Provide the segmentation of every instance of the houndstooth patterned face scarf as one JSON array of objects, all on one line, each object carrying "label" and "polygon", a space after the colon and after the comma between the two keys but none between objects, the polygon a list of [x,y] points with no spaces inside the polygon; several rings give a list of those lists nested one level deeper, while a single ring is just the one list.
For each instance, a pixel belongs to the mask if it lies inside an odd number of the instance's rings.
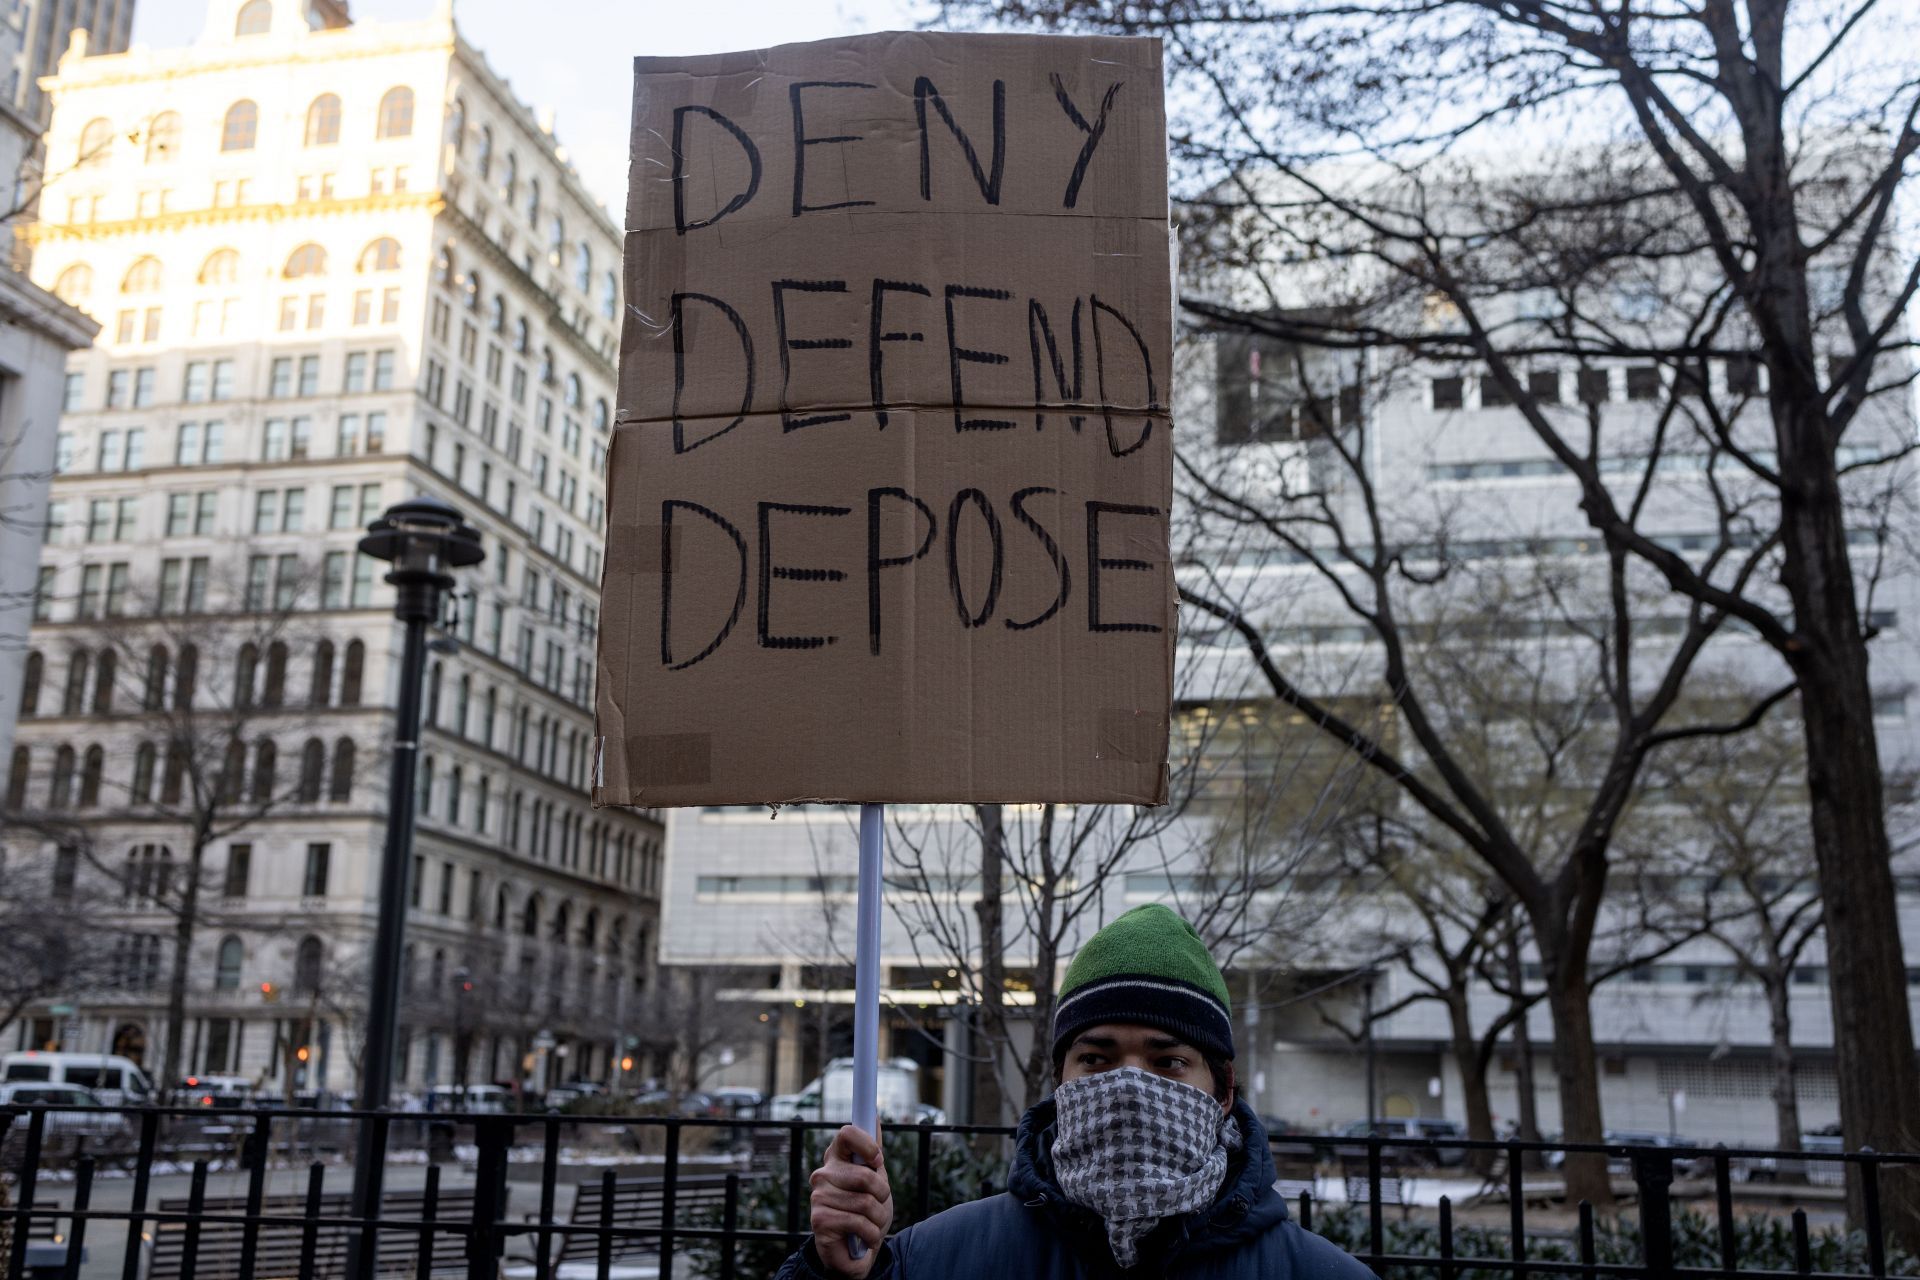
[{"label": "houndstooth patterned face scarf", "polygon": [[1224,1183],[1230,1155],[1243,1145],[1238,1125],[1204,1090],[1133,1067],[1123,1067],[1064,1083],[1055,1091],[1056,1127],[1051,1156],[1059,1187],[1070,1202],[1096,1213],[1104,1220],[1111,1250],[1122,1268],[1137,1264],[1141,1240],[1164,1218],[1196,1211],[1212,1204]]}]

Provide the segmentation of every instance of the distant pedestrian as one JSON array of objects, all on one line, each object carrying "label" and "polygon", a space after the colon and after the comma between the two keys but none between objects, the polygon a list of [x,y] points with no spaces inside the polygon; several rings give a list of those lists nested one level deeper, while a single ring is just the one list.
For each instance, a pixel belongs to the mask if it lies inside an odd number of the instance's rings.
[{"label": "distant pedestrian", "polygon": [[[777,1280],[1084,1280],[1120,1272],[1183,1280],[1372,1280],[1372,1272],[1332,1244],[1294,1224],[1278,1191],[1266,1136],[1251,1109],[1235,1097],[1230,999],[1223,977],[1192,926],[1162,905],[1128,911],[1088,941],[1066,972],[1052,1029],[1056,1090],[1022,1117],[1007,1192],[942,1212],[886,1240],[894,1205],[880,1145],[852,1125],[837,1132],[812,1180],[811,1241],[782,1267]],[[845,1243],[851,1234],[866,1242],[868,1253],[855,1262]]]}]

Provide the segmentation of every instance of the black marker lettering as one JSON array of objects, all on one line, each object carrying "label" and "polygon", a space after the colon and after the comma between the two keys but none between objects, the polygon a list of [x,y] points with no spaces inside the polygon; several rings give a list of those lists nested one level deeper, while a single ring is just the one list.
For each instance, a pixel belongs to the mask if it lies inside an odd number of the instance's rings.
[{"label": "black marker lettering", "polygon": [[[747,134],[724,114],[702,105],[687,105],[674,110],[672,147],[673,159],[671,178],[673,189],[676,232],[683,235],[690,230],[710,226],[749,203],[756,195],[761,175],[761,162],[758,150]],[[685,202],[685,118],[689,112],[696,112],[712,119],[734,137],[741,146],[749,165],[749,181],[745,190],[734,195],[728,203],[710,217],[692,222],[687,221]]]},{"label": "black marker lettering", "polygon": [[[661,625],[660,640],[662,665],[671,670],[682,670],[697,663],[716,651],[725,640],[738,619],[744,604],[747,580],[747,550],[744,540],[735,526],[712,510],[693,502],[670,499],[662,502],[661,547]],[[676,508],[701,516],[715,524],[733,540],[739,556],[739,574],[735,600],[727,620],[713,639],[695,656],[679,663],[673,661],[671,645],[671,608],[673,580],[676,569],[673,540],[673,516]]]},{"label": "black marker lettering", "polygon": [[773,635],[770,631],[771,585],[774,579],[802,582],[840,582],[847,577],[842,570],[775,565],[772,555],[770,515],[775,512],[806,516],[843,516],[851,513],[852,508],[766,502],[758,503],[758,534],[760,561],[758,584],[758,642],[761,647],[776,649],[811,649],[833,644],[838,638],[834,636],[797,636]]},{"label": "black marker lettering", "polygon": [[[980,489],[966,488],[957,493],[950,505],[946,544],[950,586],[960,618],[967,628],[982,627],[992,616],[1002,584],[1004,564],[1004,550],[1000,524],[989,499]],[[992,560],[985,602],[976,614],[969,609],[959,563],[959,523],[963,507],[971,501],[982,515],[992,548]]]},{"label": "black marker lettering", "polygon": [[1115,438],[1113,417],[1107,384],[1105,354],[1101,336],[1100,313],[1104,312],[1119,322],[1131,336],[1140,353],[1146,381],[1147,402],[1150,415],[1161,408],[1158,401],[1151,355],[1147,345],[1136,327],[1126,317],[1094,295],[1090,295],[1090,310],[1096,359],[1097,385],[1104,416],[1110,453],[1115,457],[1124,457],[1140,449],[1151,436],[1154,424],[1152,417],[1148,417],[1138,440],[1122,449]]},{"label": "black marker lettering", "polygon": [[[673,337],[674,366],[673,425],[674,453],[685,453],[727,433],[739,425],[750,409],[754,394],[755,368],[753,343],[748,328],[738,312],[725,302],[713,296],[688,292],[675,292],[670,298],[670,325]],[[727,425],[688,443],[685,438],[685,426],[681,414],[681,402],[686,380],[684,305],[688,300],[703,303],[718,309],[727,317],[740,343],[744,361],[743,393],[739,411]]]},{"label": "black marker lettering", "polygon": [[961,128],[930,79],[922,76],[915,81],[915,105],[920,137],[920,187],[922,199],[931,201],[931,171],[927,105],[930,99],[935,109],[959,143],[972,171],[975,181],[989,205],[998,205],[1005,162],[1005,86],[1003,81],[995,80],[993,90],[993,149],[991,175],[983,171],[976,151],[967,133]]},{"label": "black marker lettering", "polygon": [[1009,357],[1002,353],[959,347],[956,335],[956,321],[954,301],[956,297],[1006,301],[1012,295],[1006,290],[947,285],[944,290],[951,386],[956,431],[1012,429],[1014,421],[1003,419],[966,418],[962,411],[966,403],[963,393],[961,366],[963,362],[997,365],[1009,363]]},{"label": "black marker lettering", "polygon": [[848,420],[852,414],[843,413],[796,417],[790,411],[789,391],[791,370],[790,351],[845,349],[852,347],[851,339],[840,338],[789,339],[784,295],[789,291],[819,293],[846,293],[845,281],[813,281],[781,280],[771,283],[782,379],[780,398],[783,431],[788,432],[811,426]]},{"label": "black marker lettering", "polygon": [[[1029,333],[1033,373],[1034,403],[1040,405],[1045,403],[1042,373],[1041,343],[1044,338],[1048,359],[1062,399],[1072,403],[1082,403],[1084,394],[1083,353],[1081,334],[1081,301],[1076,297],[1071,315],[1071,339],[1073,379],[1069,387],[1064,365],[1045,309],[1037,299],[1029,299]],[[1085,419],[1080,415],[1069,415],[1071,429],[1078,433]],[[1043,430],[1046,418],[1044,411],[1035,411],[1036,430]]]},{"label": "black marker lettering", "polygon": [[1074,125],[1088,136],[1081,149],[1066,187],[1063,207],[1071,209],[1075,207],[1082,182],[1091,159],[1102,138],[1107,123],[1109,111],[1124,82],[1117,82],[1107,89],[1094,122],[1090,125],[1073,102],[1059,73],[1052,73],[1050,79],[1057,100]]},{"label": "black marker lettering", "polygon": [[863,135],[843,135],[807,137],[803,117],[802,91],[808,89],[873,89],[874,85],[861,82],[829,82],[795,82],[789,88],[794,140],[794,173],[792,203],[792,215],[798,218],[802,213],[871,205],[875,202],[868,200],[848,200],[826,205],[810,206],[804,203],[806,148],[811,145],[845,144],[863,140]]},{"label": "black marker lettering", "polygon": [[890,342],[922,342],[924,334],[916,331],[885,331],[883,316],[885,294],[892,292],[910,293],[929,298],[931,293],[925,286],[915,283],[874,279],[870,311],[870,383],[872,404],[880,430],[884,430],[889,422],[889,416],[884,407],[886,403],[883,370],[883,344]]},{"label": "black marker lettering", "polygon": [[1101,557],[1099,519],[1102,514],[1143,517],[1158,517],[1162,514],[1159,508],[1150,506],[1106,503],[1091,501],[1086,503],[1087,513],[1088,579],[1088,628],[1090,632],[1161,632],[1159,624],[1134,622],[1104,622],[1100,614],[1100,575],[1103,570],[1151,571],[1154,567],[1150,562],[1132,559],[1110,559]]},{"label": "black marker lettering", "polygon": [[1071,581],[1068,560],[1048,530],[1025,509],[1025,501],[1032,495],[1058,493],[1055,489],[1044,486],[1033,486],[1016,491],[1011,497],[1010,506],[1015,518],[1028,527],[1046,552],[1053,565],[1060,584],[1057,596],[1047,609],[1029,621],[1019,623],[1007,618],[1006,627],[1015,630],[1031,629],[1049,620],[1062,610],[1069,598]]},{"label": "black marker lettering", "polygon": [[[876,657],[881,651],[882,614],[881,570],[910,564],[926,555],[930,549],[936,532],[936,519],[926,504],[903,488],[881,487],[868,490],[868,551],[867,562],[870,651]],[[880,554],[881,530],[881,500],[888,497],[913,504],[925,522],[925,533],[916,551],[904,556],[884,556]]]}]

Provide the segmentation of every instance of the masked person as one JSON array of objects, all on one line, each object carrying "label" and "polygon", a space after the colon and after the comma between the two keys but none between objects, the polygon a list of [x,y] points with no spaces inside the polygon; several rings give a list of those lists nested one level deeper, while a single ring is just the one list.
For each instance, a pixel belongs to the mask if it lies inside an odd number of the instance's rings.
[{"label": "masked person", "polygon": [[[1163,905],[1130,910],[1090,939],[1067,969],[1051,1031],[1057,1090],[1021,1118],[1007,1192],[940,1213],[886,1240],[894,1205],[880,1147],[851,1125],[838,1130],[812,1180],[810,1242],[781,1269],[777,1280],[1080,1280],[1114,1276],[1204,1280],[1372,1280],[1372,1272],[1332,1244],[1293,1223],[1278,1191],[1266,1136],[1250,1108],[1235,1098],[1230,1000],[1222,975],[1191,925]],[[849,1256],[848,1236],[863,1240],[868,1252],[857,1261]]]}]

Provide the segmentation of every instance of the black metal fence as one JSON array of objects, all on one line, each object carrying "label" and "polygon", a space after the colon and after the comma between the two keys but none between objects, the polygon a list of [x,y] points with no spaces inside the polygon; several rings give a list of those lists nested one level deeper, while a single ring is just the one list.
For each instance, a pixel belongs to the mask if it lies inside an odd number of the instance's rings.
[{"label": "black metal fence", "polygon": [[[12,1200],[0,1214],[6,1280],[335,1280],[346,1276],[523,1280],[623,1280],[759,1276],[806,1237],[809,1169],[831,1124],[700,1118],[417,1114],[168,1108],[87,1112],[0,1107],[0,1183]],[[1881,1219],[1885,1182],[1920,1177],[1920,1155],[1799,1153],[1657,1146],[1591,1146],[1287,1135],[1272,1140],[1281,1191],[1301,1225],[1333,1238],[1384,1276],[1445,1280],[1517,1277],[1758,1277],[1920,1274],[1914,1259],[1889,1243]],[[918,1125],[893,1130],[888,1155],[900,1226],[1003,1185],[1008,1128]],[[1616,1180],[1617,1215],[1558,1202],[1555,1163],[1571,1155],[1603,1160]],[[348,1162],[363,1125],[390,1167],[378,1219],[350,1216]],[[1812,1225],[1808,1210],[1838,1221],[1847,1177],[1857,1180],[1866,1214],[1858,1230]],[[1743,1220],[1735,1206],[1764,1179],[1775,1183],[1767,1208]]]}]

